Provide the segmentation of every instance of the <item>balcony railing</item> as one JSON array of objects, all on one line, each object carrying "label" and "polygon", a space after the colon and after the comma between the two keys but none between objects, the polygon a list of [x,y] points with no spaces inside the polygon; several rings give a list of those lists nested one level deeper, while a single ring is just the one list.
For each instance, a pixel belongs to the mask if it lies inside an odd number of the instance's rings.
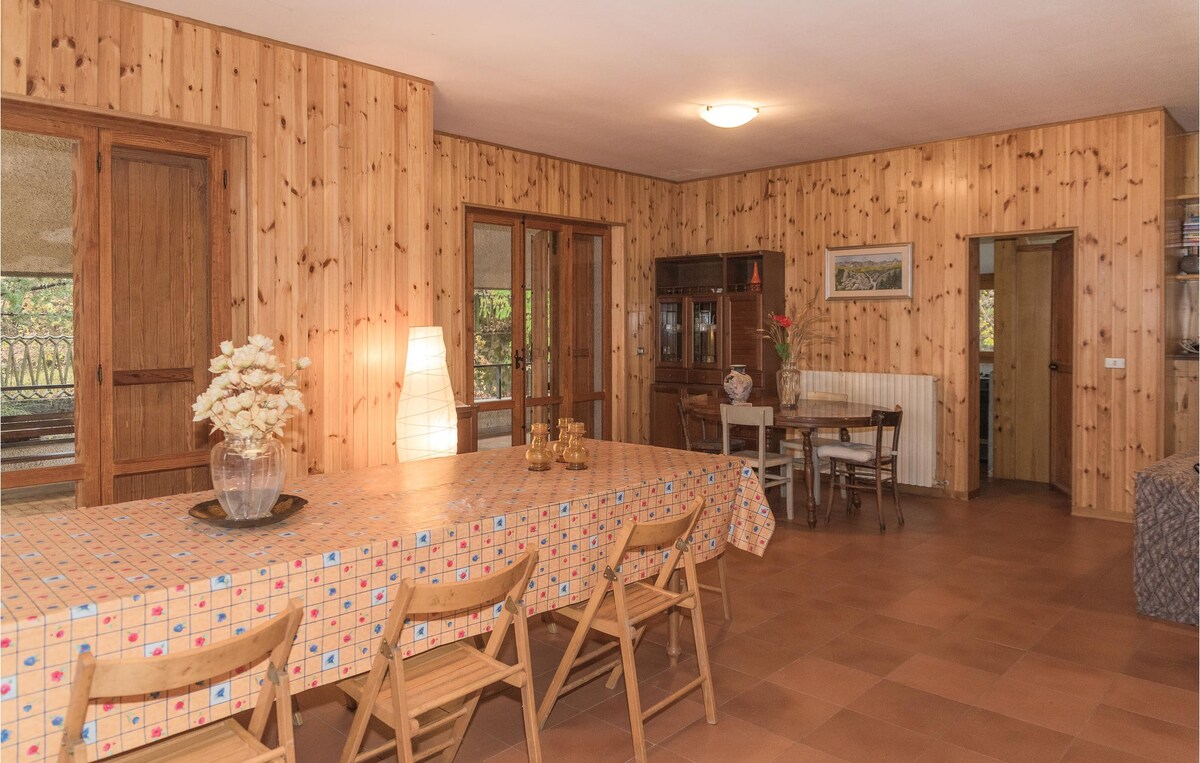
[{"label": "balcony railing", "polygon": [[496,363],[494,364],[480,364],[474,366],[474,386],[475,394],[474,398],[476,402],[508,399],[512,398],[512,363]]},{"label": "balcony railing", "polygon": [[41,400],[71,400],[74,396],[73,359],[73,336],[40,336],[0,336],[0,382],[3,400],[11,402]]}]

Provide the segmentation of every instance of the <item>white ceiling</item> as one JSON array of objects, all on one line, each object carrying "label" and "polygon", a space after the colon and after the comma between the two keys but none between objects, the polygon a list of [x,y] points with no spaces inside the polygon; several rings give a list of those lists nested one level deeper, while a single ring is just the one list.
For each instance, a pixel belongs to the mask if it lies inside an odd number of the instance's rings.
[{"label": "white ceiling", "polygon": [[[883,0],[512,0],[501,2],[478,0],[144,0],[148,6],[401,71],[435,82],[435,130],[605,166],[679,180],[1024,126],[1164,105],[1187,130],[1197,129],[1199,16],[1197,0],[926,0],[906,3]],[[760,117],[743,128],[722,131],[698,119],[700,105],[734,100],[762,107]]]}]

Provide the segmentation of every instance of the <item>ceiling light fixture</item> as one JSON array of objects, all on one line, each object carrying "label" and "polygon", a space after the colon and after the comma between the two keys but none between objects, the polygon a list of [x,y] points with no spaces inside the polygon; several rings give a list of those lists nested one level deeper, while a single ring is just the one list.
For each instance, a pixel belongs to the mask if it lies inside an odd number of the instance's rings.
[{"label": "ceiling light fixture", "polygon": [[700,115],[706,122],[717,127],[726,128],[738,127],[747,123],[758,115],[759,109],[754,107],[738,104],[713,105],[703,107],[700,111]]}]

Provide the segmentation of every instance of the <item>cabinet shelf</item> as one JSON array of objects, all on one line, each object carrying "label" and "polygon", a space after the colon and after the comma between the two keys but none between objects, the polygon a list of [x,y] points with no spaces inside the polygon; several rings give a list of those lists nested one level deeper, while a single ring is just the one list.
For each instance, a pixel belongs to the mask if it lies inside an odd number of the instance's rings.
[{"label": "cabinet shelf", "polygon": [[1180,202],[1200,201],[1200,194],[1194,193],[1190,193],[1186,194],[1181,194],[1167,197],[1167,201]]},{"label": "cabinet shelf", "polygon": [[1183,282],[1200,280],[1200,274],[1175,274],[1170,277],[1174,280]]}]

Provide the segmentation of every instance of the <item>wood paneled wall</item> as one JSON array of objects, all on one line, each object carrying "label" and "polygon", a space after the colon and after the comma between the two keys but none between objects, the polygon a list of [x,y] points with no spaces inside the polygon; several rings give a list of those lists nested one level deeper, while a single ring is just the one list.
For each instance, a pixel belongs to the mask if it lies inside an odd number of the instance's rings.
[{"label": "wood paneled wall", "polygon": [[[614,231],[614,255],[625,254],[613,272],[614,323],[624,315],[624,328],[614,326],[612,377],[625,381],[611,390],[615,436],[631,442],[647,442],[650,366],[643,361],[651,356],[653,333],[650,327],[652,260],[671,253],[677,184],[440,134],[434,137],[431,229],[434,267],[434,312],[437,323],[445,327],[453,386],[458,399],[466,399],[471,377],[464,347],[465,310],[473,303],[465,292],[464,224],[466,206],[486,207],[594,221],[622,227]],[[638,345],[646,348],[646,356],[636,355]]]},{"label": "wood paneled wall", "polygon": [[[824,303],[838,337],[811,361],[816,368],[937,375],[940,379],[939,476],[954,494],[966,495],[977,479],[978,465],[969,460],[969,438],[977,438],[969,403],[978,388],[977,372],[970,362],[968,238],[1029,231],[1076,229],[1076,321],[1073,504],[1078,513],[1127,517],[1132,511],[1132,474],[1162,456],[1164,450],[1163,245],[1162,226],[1164,111],[1154,110],[954,140],[685,183],[681,189],[677,246],[680,253],[768,248],[786,252],[789,306],[822,293],[823,247],[914,241],[914,299]],[[1104,357],[1126,357],[1124,370],[1105,370]]]},{"label": "wood paneled wall", "polygon": [[274,337],[283,357],[311,356],[314,364],[304,377],[307,414],[289,427],[290,471],[328,472],[395,461],[395,401],[402,376],[408,325],[432,321],[431,260],[427,230],[432,144],[432,85],[425,81],[107,0],[2,0],[4,58],[0,66],[3,94],[241,133],[247,139],[249,220],[235,221],[234,240],[241,225],[244,259],[233,276],[235,342],[249,330]]}]

